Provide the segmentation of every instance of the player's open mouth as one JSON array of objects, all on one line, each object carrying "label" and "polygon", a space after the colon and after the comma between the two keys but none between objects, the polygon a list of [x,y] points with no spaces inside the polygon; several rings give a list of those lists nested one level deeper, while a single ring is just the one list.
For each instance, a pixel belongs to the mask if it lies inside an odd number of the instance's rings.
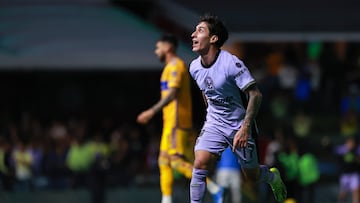
[{"label": "player's open mouth", "polygon": [[193,46],[198,44],[200,42],[193,40]]}]

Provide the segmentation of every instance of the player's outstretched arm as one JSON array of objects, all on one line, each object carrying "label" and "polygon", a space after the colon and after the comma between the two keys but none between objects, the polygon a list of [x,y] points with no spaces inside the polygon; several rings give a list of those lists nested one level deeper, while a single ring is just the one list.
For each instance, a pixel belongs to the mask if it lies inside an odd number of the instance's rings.
[{"label": "player's outstretched arm", "polygon": [[164,107],[176,98],[177,93],[177,89],[175,88],[170,88],[169,91],[168,95],[160,100],[154,105],[150,108],[140,113],[137,118],[137,122],[141,124],[147,124],[157,112],[158,112]]}]

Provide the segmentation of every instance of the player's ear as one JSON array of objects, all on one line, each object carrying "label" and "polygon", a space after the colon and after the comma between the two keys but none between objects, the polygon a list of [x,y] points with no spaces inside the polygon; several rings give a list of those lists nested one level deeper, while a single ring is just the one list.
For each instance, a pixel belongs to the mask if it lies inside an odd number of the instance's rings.
[{"label": "player's ear", "polygon": [[216,35],[212,35],[210,39],[210,43],[216,43],[214,42],[218,41],[218,36]]}]

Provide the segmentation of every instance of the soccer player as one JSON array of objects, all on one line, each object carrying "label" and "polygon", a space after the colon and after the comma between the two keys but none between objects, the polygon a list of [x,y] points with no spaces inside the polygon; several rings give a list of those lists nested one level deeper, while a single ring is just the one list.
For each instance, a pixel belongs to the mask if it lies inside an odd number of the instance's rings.
[{"label": "soccer player", "polygon": [[[140,113],[137,118],[137,122],[141,124],[146,124],[154,115],[162,110],[163,116],[163,127],[158,162],[160,173],[160,184],[162,195],[162,203],[172,203],[173,177],[173,169],[174,169],[190,179],[192,175],[192,164],[187,161],[185,155],[187,139],[192,134],[192,107],[190,77],[187,67],[182,59],[178,57],[176,53],[178,42],[174,36],[166,34],[159,39],[156,44],[155,53],[162,63],[166,63],[162,72],[160,81],[161,91],[161,99],[150,108]],[[221,203],[221,198],[224,190],[208,178],[207,183],[209,192],[218,199],[215,203]]]},{"label": "soccer player", "polygon": [[244,176],[244,183],[249,183],[265,182],[269,183],[273,191],[275,198],[279,203],[286,199],[287,193],[286,187],[281,179],[279,171],[275,168],[270,169],[264,165],[259,165],[257,151],[256,139],[257,131],[255,119],[261,104],[262,95],[257,87],[256,82],[243,62],[237,57],[221,49],[223,45],[228,38],[228,31],[218,16],[211,14],[204,14],[200,19],[194,31],[191,35],[192,41],[192,50],[200,55],[199,57],[193,60],[190,65],[190,73],[193,78],[202,92],[207,109],[206,119],[194,148],[195,154],[193,173],[190,185],[190,193],[191,203],[195,203],[202,202],[206,188],[205,179],[210,171],[214,169],[214,164],[224,150],[230,145],[233,151],[238,157]]}]

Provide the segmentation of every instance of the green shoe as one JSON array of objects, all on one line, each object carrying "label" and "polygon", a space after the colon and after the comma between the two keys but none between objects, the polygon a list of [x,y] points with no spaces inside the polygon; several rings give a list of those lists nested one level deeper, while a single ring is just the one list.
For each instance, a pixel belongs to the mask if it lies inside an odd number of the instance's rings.
[{"label": "green shoe", "polygon": [[281,178],[280,173],[277,168],[270,168],[270,170],[274,175],[274,181],[271,183],[270,184],[272,190],[275,198],[277,202],[283,202],[287,197],[287,191],[286,187]]}]

